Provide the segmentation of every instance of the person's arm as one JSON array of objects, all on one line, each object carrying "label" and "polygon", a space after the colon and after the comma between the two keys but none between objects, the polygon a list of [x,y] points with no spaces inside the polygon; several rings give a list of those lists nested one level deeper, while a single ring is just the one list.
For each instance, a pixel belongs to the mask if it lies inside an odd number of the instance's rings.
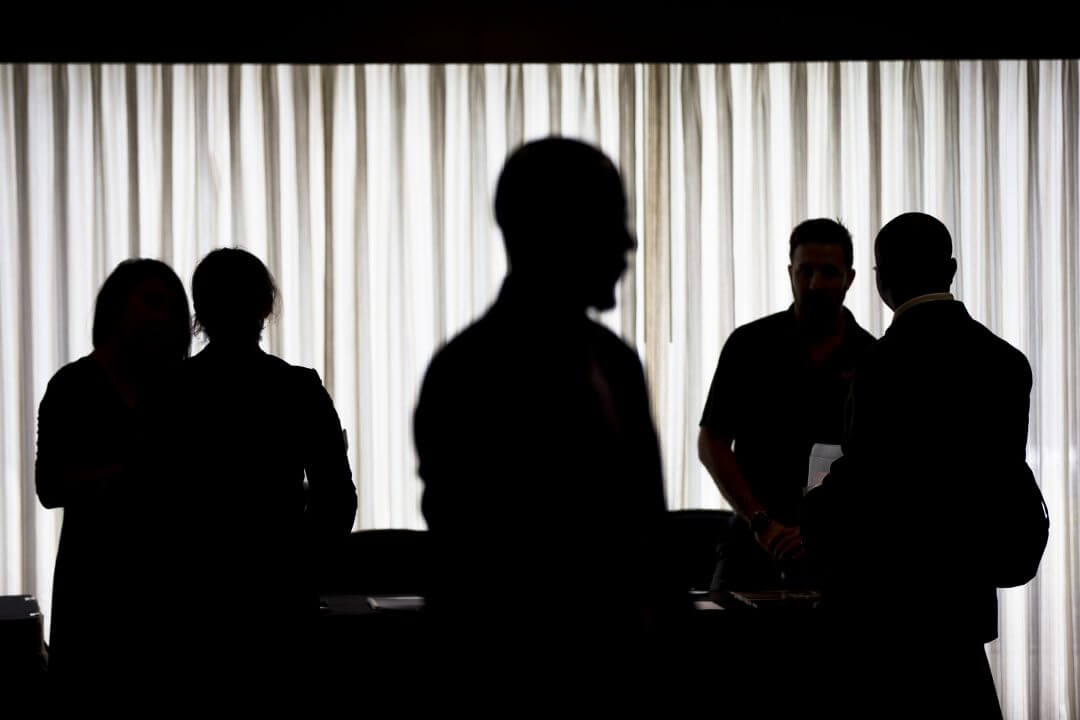
[{"label": "person's arm", "polygon": [[636,463],[637,469],[640,473],[637,479],[642,515],[652,521],[663,520],[668,509],[663,474],[663,466],[659,440],[652,414],[644,369],[636,353],[627,347],[626,375],[629,379],[629,383],[625,390],[633,399],[634,414],[633,425],[637,434],[633,441],[635,449],[639,454]]},{"label": "person's arm", "polygon": [[[721,493],[736,512],[743,516],[748,524],[757,512],[767,512],[766,508],[755,498],[738,465],[731,447],[731,439],[719,433],[715,433],[703,426],[699,430],[698,447],[699,458],[709,472]],[[796,558],[802,555],[800,528],[783,525],[775,520],[770,520],[769,526],[755,536],[760,545],[779,559],[789,557]]]},{"label": "person's arm", "polygon": [[647,382],[642,365],[636,353],[627,348],[627,366],[629,382],[624,391],[634,400],[629,406],[634,408],[631,426],[635,431],[630,443],[635,453],[633,482],[638,494],[638,518],[637,557],[634,562],[640,573],[643,603],[638,607],[641,629],[650,634],[668,632],[692,610],[685,588],[669,560],[671,551],[666,497],[661,450],[651,411]]},{"label": "person's arm", "polygon": [[429,531],[456,536],[478,529],[479,513],[490,500],[481,489],[485,484],[479,474],[486,463],[475,454],[493,451],[477,448],[477,417],[476,398],[461,392],[462,386],[468,384],[468,374],[459,360],[443,351],[433,357],[424,375],[413,417],[413,437],[418,461],[417,472],[422,483],[421,511]]},{"label": "person's arm", "polygon": [[[748,370],[743,359],[751,354],[747,347],[747,336],[738,328],[724,344],[710,387],[700,423],[698,443],[698,455],[722,494],[734,510],[750,522],[756,513],[768,510],[755,497],[739,467],[731,447],[744,408],[750,400],[746,395],[745,383]],[[802,551],[799,529],[785,526],[773,519],[762,532],[756,534],[757,542],[779,559],[787,556],[798,557]]]},{"label": "person's arm", "polygon": [[308,512],[312,528],[319,537],[330,539],[348,535],[353,526],[357,505],[357,500],[341,425],[332,400],[315,371],[309,369],[311,376],[308,389],[309,403],[306,425],[307,439],[304,462],[309,488]]},{"label": "person's arm", "polygon": [[71,414],[65,406],[64,389],[51,382],[39,406],[38,419],[37,450],[35,461],[35,489],[42,506],[51,509],[74,505],[102,496],[126,469],[121,463],[90,463],[79,457],[72,447],[78,433],[86,430],[70,425]]},{"label": "person's arm", "polygon": [[439,371],[439,357],[437,354],[429,364],[422,381],[413,417],[413,437],[417,458],[417,473],[423,484],[421,500],[421,511],[429,530],[440,529],[446,502],[444,497],[443,470],[444,454],[442,444],[446,428],[442,427],[438,415],[445,401],[441,394],[441,379]]},{"label": "person's arm", "polygon": [[731,507],[748,521],[757,513],[767,510],[754,496],[739,467],[731,447],[731,439],[718,432],[713,432],[704,426],[699,429],[698,446],[699,458],[710,474],[719,490]]},{"label": "person's arm", "polygon": [[842,442],[843,455],[832,463],[822,483],[806,494],[803,504],[801,526],[806,544],[817,565],[829,575],[848,572],[859,563],[853,557],[865,548],[851,532],[850,521],[872,511],[867,503],[866,490],[874,481],[866,478],[865,457],[879,454],[866,448],[869,431],[881,421],[874,413],[883,404],[887,407],[892,404],[876,398],[872,401],[874,380],[879,374],[872,354],[866,353],[855,370],[844,407]]}]

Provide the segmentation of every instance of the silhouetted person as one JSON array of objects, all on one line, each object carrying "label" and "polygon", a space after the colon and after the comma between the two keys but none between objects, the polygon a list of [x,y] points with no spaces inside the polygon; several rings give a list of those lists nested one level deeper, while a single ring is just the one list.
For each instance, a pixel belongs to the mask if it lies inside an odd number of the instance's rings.
[{"label": "silhouetted person", "polygon": [[[422,509],[438,554],[435,564],[440,570],[428,606],[451,632],[443,672],[461,672],[459,691],[483,700],[493,692],[521,692],[537,701],[558,699],[571,686],[603,687],[603,678],[630,655],[613,649],[636,649],[642,641],[644,618],[655,617],[663,592],[657,576],[655,539],[666,510],[660,456],[642,368],[636,352],[585,313],[590,308],[605,310],[615,307],[615,287],[635,243],[626,226],[627,207],[620,177],[614,165],[597,149],[571,139],[550,138],[522,145],[507,159],[496,187],[495,214],[505,242],[510,269],[491,309],[437,352],[426,371],[413,422],[423,488]],[[640,689],[629,674],[619,678],[625,693]]]},{"label": "silhouetted person", "polygon": [[329,394],[314,370],[293,366],[259,348],[259,340],[265,321],[273,312],[277,291],[268,269],[253,255],[241,249],[219,249],[208,254],[197,266],[192,277],[192,296],[197,326],[210,339],[207,347],[185,362],[180,397],[186,408],[177,493],[182,499],[184,577],[188,580],[185,636],[179,677],[192,679],[184,686],[216,695],[224,690],[238,697],[275,698],[292,693],[311,661],[306,647],[319,606],[312,570],[331,543],[348,535],[352,527],[357,503],[340,422]]},{"label": "silhouetted person", "polygon": [[949,233],[942,223],[926,214],[907,212],[883,226],[875,241],[877,284],[882,299],[895,313],[886,334],[862,358],[853,379],[843,451],[822,486],[807,495],[807,547],[825,564],[827,601],[837,624],[834,648],[842,663],[832,675],[838,688],[828,699],[857,717],[895,711],[898,717],[1000,717],[1000,711],[983,645],[996,637],[996,567],[1005,557],[997,540],[1015,519],[1003,494],[1035,485],[1025,459],[1031,374],[1026,357],[976,321],[948,292],[957,267]]},{"label": "silhouetted person", "polygon": [[153,615],[145,612],[147,598],[157,594],[155,556],[159,535],[156,522],[164,489],[155,452],[162,428],[156,421],[162,386],[170,381],[189,351],[191,338],[190,313],[182,282],[166,264],[149,258],[122,261],[104,282],[96,300],[92,335],[94,351],[58,370],[49,383],[39,409],[35,480],[38,497],[46,508],[64,508],[54,580],[49,655],[54,698],[70,709],[129,700],[153,670],[144,646],[155,639]]},{"label": "silhouetted person", "polygon": [[724,546],[714,581],[714,589],[754,590],[806,584],[809,580],[802,559],[800,514],[811,449],[815,443],[841,443],[843,410],[853,369],[859,357],[874,340],[842,304],[854,277],[852,236],[842,224],[825,218],[801,222],[791,233],[789,273],[794,302],[790,308],[737,328],[728,338],[721,353],[700,423],[699,456],[738,516],[731,540]]}]

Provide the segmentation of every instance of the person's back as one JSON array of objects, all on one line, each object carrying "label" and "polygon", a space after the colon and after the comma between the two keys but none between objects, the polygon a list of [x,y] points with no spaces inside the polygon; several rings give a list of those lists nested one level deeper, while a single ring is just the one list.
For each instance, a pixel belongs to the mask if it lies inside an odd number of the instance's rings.
[{"label": "person's back", "polygon": [[[515,311],[510,282],[490,312],[441,350],[431,364],[417,411],[416,433],[425,485],[423,508],[430,530],[441,539],[437,547],[450,554],[441,588],[448,596],[434,598],[434,603],[470,603],[495,590],[515,598],[515,604],[543,606],[545,615],[556,615],[570,606],[601,604],[609,614],[613,606],[598,595],[635,583],[634,540],[643,523],[657,522],[664,510],[659,459],[637,355],[607,330],[583,316],[579,325],[544,334],[529,327]],[[592,385],[594,371],[603,375],[610,396],[602,397]],[[553,603],[553,592],[567,593]]]},{"label": "person's back", "polygon": [[[122,261],[104,282],[95,304],[93,328],[94,352],[60,369],[51,379],[39,409],[35,480],[37,495],[46,508],[63,508],[64,513],[54,579],[49,673],[53,696],[64,711],[116,702],[137,706],[144,698],[141,691],[161,673],[160,657],[155,654],[164,622],[155,603],[162,578],[170,571],[158,563],[161,530],[158,512],[165,494],[154,443],[168,431],[156,420],[162,411],[157,399],[161,386],[167,384],[190,348],[190,315],[185,291],[172,269],[159,261],[142,258]],[[119,688],[134,688],[121,699],[115,699]]]},{"label": "person's back", "polygon": [[[933,590],[920,598],[904,597],[904,621],[917,626],[943,625],[955,632],[960,624],[985,642],[993,639],[996,622],[995,592],[987,574],[986,544],[971,547],[971,539],[980,535],[979,526],[994,519],[985,512],[1001,472],[1016,472],[1024,463],[1031,371],[1023,355],[971,318],[959,302],[944,300],[911,307],[901,315],[859,366],[851,409],[853,434],[845,450],[873,481],[854,480],[863,511],[872,515],[883,532],[872,544],[851,549],[862,553],[863,572],[856,582],[866,587],[896,587],[899,577]],[[859,386],[859,377],[872,378],[871,382]]]},{"label": "person's back", "polygon": [[983,645],[996,637],[996,585],[1015,584],[1009,545],[1037,543],[1038,527],[1023,524],[1018,533],[1013,527],[1022,516],[1042,520],[1042,502],[1025,458],[1031,370],[1025,357],[972,318],[948,292],[957,268],[948,231],[938,220],[918,212],[896,217],[879,232],[875,242],[879,294],[895,314],[886,335],[866,352],[853,377],[843,451],[822,486],[807,495],[808,549],[825,567],[826,595],[842,653],[836,680],[861,692],[838,695],[853,713],[860,697],[905,715],[935,713],[973,717],[1001,717]]},{"label": "person's back", "polygon": [[[211,341],[204,350],[185,362],[176,391],[183,408],[176,458],[177,499],[171,508],[180,592],[185,601],[178,611],[178,676],[192,678],[198,692],[241,691],[269,682],[270,695],[294,692],[272,681],[291,679],[311,660],[309,643],[319,607],[314,575],[321,552],[350,533],[357,503],[341,427],[331,399],[314,370],[293,366],[259,349],[258,336],[275,303],[276,289],[266,267],[254,256],[236,248],[211,252],[196,269],[192,284],[197,321]],[[228,686],[249,677],[256,685]]]},{"label": "person's back", "polygon": [[295,595],[302,588],[305,496],[304,482],[306,450],[319,439],[309,423],[314,414],[311,407],[322,387],[314,373],[258,351],[238,358],[210,346],[186,362],[182,381],[193,412],[188,436],[197,466],[190,480],[200,522],[197,535],[207,551],[205,573],[214,575],[212,586],[224,595],[246,603],[254,600],[250,612],[263,613],[304,599]]},{"label": "person's back", "polygon": [[[484,694],[472,681],[491,673],[521,692],[545,692],[548,699],[573,696],[571,686],[601,688],[599,672],[611,681],[634,666],[631,649],[639,650],[649,617],[655,617],[665,591],[655,552],[665,508],[658,443],[651,419],[643,372],[635,351],[586,316],[586,308],[612,309],[616,282],[627,266],[624,256],[635,244],[626,229],[626,203],[617,169],[596,149],[575,141],[553,138],[524,145],[512,154],[503,169],[496,195],[496,216],[506,241],[510,270],[498,298],[487,314],[438,351],[426,372],[414,418],[414,432],[424,493],[422,507],[438,555],[429,608],[439,630],[435,664],[450,687]],[[479,671],[461,663],[458,656],[465,644],[481,663]]]}]

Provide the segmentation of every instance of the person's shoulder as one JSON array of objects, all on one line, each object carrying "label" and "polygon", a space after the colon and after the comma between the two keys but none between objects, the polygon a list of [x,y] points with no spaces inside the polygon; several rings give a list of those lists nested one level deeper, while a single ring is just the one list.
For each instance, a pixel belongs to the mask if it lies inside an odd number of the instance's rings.
[{"label": "person's shoulder", "polygon": [[724,350],[729,353],[736,352],[749,348],[764,345],[774,345],[789,333],[793,319],[790,309],[768,315],[737,326],[728,336],[724,344]]},{"label": "person's shoulder", "polygon": [[617,334],[605,325],[590,318],[588,321],[589,325],[589,331],[594,343],[606,355],[615,359],[620,362],[640,366],[640,358],[636,350]]},{"label": "person's shoulder", "polygon": [[436,351],[436,355],[452,357],[477,349],[491,342],[493,337],[492,319],[487,315],[483,315],[471,322],[444,342],[440,348]]},{"label": "person's shoulder", "polygon": [[318,370],[307,366],[292,364],[277,356],[265,352],[259,359],[257,371],[260,382],[272,387],[282,402],[293,408],[306,411],[313,407],[324,407],[328,401],[331,405],[330,392]]},{"label": "person's shoulder", "polygon": [[472,366],[476,364],[478,359],[487,355],[493,347],[500,342],[499,334],[489,314],[485,314],[470,323],[436,348],[429,365],[441,367]]},{"label": "person's shoulder", "polygon": [[101,375],[101,370],[91,355],[87,355],[67,363],[57,370],[50,379],[47,385],[48,390],[56,390],[84,386],[93,381]]},{"label": "person's shoulder", "polygon": [[267,352],[259,353],[257,362],[263,370],[270,372],[290,373],[300,375],[307,375],[318,372],[314,369],[304,365],[293,364],[280,357]]},{"label": "person's shoulder", "polygon": [[853,362],[852,367],[856,378],[862,378],[864,382],[879,370],[889,366],[891,357],[895,354],[894,339],[887,333],[883,334],[881,338],[876,338],[868,331],[857,323],[849,311],[845,308],[849,323],[846,330],[845,344],[849,346]]},{"label": "person's shoulder", "polygon": [[477,374],[483,374],[499,341],[498,333],[491,326],[490,320],[486,314],[475,320],[437,347],[431,356],[423,373],[422,391],[429,393],[438,388],[438,393],[443,393],[453,386],[459,385]]},{"label": "person's shoulder", "polygon": [[100,372],[99,366],[92,356],[88,354],[67,363],[60,367],[53,375],[53,379],[64,381],[84,378],[87,376],[94,375]]},{"label": "person's shoulder", "polygon": [[993,363],[1014,375],[1027,378],[1027,382],[1031,382],[1032,371],[1029,360],[1024,353],[977,320],[970,318],[969,326],[981,342],[981,354],[985,361]]},{"label": "person's shoulder", "polygon": [[892,349],[884,336],[882,339],[870,342],[858,349],[853,369],[856,378],[865,379],[883,367],[889,367],[891,362],[889,359],[892,353]]},{"label": "person's shoulder", "polygon": [[624,349],[632,352],[631,348],[621,337],[608,327],[599,321],[589,318],[588,323],[589,331],[593,337],[594,341],[606,347]]},{"label": "person's shoulder", "polygon": [[202,372],[206,372],[208,368],[208,355],[204,349],[184,359],[181,365],[181,371],[184,376],[195,376]]},{"label": "person's shoulder", "polygon": [[779,311],[740,325],[733,331],[732,335],[744,339],[765,339],[772,340],[779,334],[790,330],[794,322],[794,317],[791,309]]},{"label": "person's shoulder", "polygon": [[848,308],[843,309],[847,319],[847,325],[848,341],[861,351],[866,349],[877,341],[873,334],[860,325]]},{"label": "person's shoulder", "polygon": [[785,310],[779,311],[756,319],[738,326],[735,331],[737,333],[746,334],[769,333],[790,326],[794,319],[790,308]]},{"label": "person's shoulder", "polygon": [[268,353],[261,353],[255,366],[261,380],[269,381],[276,385],[287,384],[303,395],[309,396],[313,393],[323,394],[326,390],[324,381],[317,369],[303,365],[293,364],[275,355]]}]

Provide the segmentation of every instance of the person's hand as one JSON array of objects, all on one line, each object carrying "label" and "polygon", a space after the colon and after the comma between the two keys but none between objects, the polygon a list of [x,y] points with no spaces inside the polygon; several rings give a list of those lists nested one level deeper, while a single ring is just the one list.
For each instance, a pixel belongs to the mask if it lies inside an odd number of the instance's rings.
[{"label": "person's hand", "polygon": [[778,561],[798,560],[806,553],[803,545],[800,528],[796,526],[786,526],[772,520],[768,527],[761,532],[755,534],[757,542]]}]

